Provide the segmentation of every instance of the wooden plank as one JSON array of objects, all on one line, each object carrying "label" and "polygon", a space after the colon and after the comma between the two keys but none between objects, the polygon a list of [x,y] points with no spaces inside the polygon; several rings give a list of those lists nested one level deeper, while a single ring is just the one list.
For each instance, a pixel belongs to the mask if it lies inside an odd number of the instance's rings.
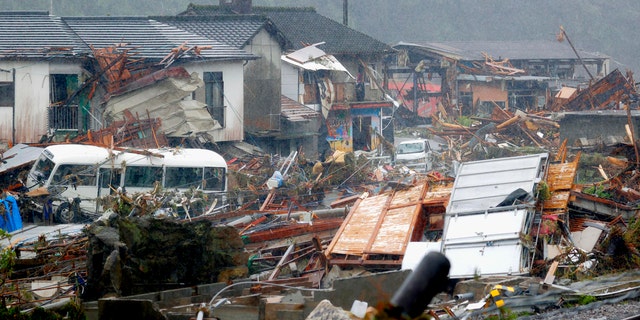
[{"label": "wooden plank", "polygon": [[377,223],[377,218],[387,201],[388,195],[380,195],[367,198],[362,201],[357,208],[350,213],[350,218],[348,222],[343,223],[344,229],[341,235],[335,235],[337,240],[335,246],[330,253],[336,252],[346,254],[354,254],[359,255],[363,253],[365,248],[369,241],[371,234]]},{"label": "wooden plank", "polygon": [[346,228],[350,223],[355,213],[358,209],[363,200],[368,196],[368,192],[364,192],[356,202],[345,219],[334,237],[328,246],[325,254],[327,258],[330,258],[335,246],[337,245],[338,241]]},{"label": "wooden plank", "polygon": [[368,241],[363,251],[363,255],[364,254],[370,251],[373,244],[379,232],[384,220],[386,216],[389,211],[389,206],[393,199],[396,194],[396,191],[393,191],[388,197],[379,215],[372,233],[368,240]]},{"label": "wooden plank", "polygon": [[545,284],[553,284],[553,282],[555,279],[555,273],[558,267],[559,263],[558,261],[554,261],[550,267],[547,273],[543,282]]}]

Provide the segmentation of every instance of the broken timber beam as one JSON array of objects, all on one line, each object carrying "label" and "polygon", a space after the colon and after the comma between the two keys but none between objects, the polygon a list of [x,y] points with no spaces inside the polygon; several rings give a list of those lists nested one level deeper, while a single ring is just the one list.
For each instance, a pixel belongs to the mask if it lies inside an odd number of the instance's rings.
[{"label": "broken timber beam", "polygon": [[274,280],[278,275],[282,267],[288,259],[292,252],[295,247],[295,243],[292,243],[288,248],[276,266],[274,270],[269,277],[268,280]]}]

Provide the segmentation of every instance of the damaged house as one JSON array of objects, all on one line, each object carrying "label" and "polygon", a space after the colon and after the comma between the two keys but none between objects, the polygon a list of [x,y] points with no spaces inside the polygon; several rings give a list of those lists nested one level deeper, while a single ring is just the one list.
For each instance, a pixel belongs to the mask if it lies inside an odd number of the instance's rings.
[{"label": "damaged house", "polygon": [[569,146],[578,147],[593,147],[599,145],[612,146],[619,143],[635,141],[639,132],[637,103],[638,97],[632,76],[625,77],[620,71],[616,69],[598,81],[578,92],[565,101],[557,101],[558,115],[560,126],[560,136],[562,140],[567,140]]},{"label": "damaged house", "polygon": [[244,139],[243,124],[243,65],[246,61],[256,59],[255,55],[148,18],[92,17],[57,18],[45,12],[14,13],[0,15],[6,25],[0,45],[3,52],[2,69],[7,70],[3,83],[7,108],[2,108],[3,116],[2,137],[12,137],[9,144],[39,142],[43,136],[54,134],[63,137],[74,136],[89,130],[100,130],[115,122],[139,119],[160,119],[160,130],[170,138],[179,140],[188,139],[202,142],[240,141]]},{"label": "damaged house", "polygon": [[[306,154],[312,156],[314,152],[305,143],[310,140],[318,139],[318,155],[330,149],[347,151],[376,149],[385,128],[393,129],[384,122],[385,116],[391,114],[393,105],[384,97],[384,57],[393,50],[387,45],[317,13],[314,8],[285,8],[251,7],[251,1],[221,1],[219,6],[191,4],[180,16],[189,17],[196,21],[206,16],[216,16],[222,18],[228,14],[265,16],[291,45],[282,48],[282,61],[272,63],[280,66],[279,74],[270,74],[269,79],[280,78],[281,86],[276,96],[282,96],[281,113],[276,113],[271,108],[255,102],[246,113],[247,118],[257,122],[246,122],[247,137],[267,149],[274,141],[279,141],[275,151],[282,154],[304,145]],[[268,114],[270,123],[278,123],[270,120],[275,114],[280,114],[285,120],[280,128],[264,126]],[[294,122],[303,121],[314,121],[315,117],[322,121],[315,132],[313,122],[307,125]],[[299,57],[307,51],[313,51],[312,56]],[[299,140],[290,140],[299,136]]]},{"label": "damaged house", "polygon": [[319,113],[281,95],[281,53],[291,46],[280,30],[264,15],[244,14],[222,14],[220,15],[189,15],[154,17],[154,18],[179,28],[251,53],[257,55],[259,59],[248,61],[243,68],[244,88],[244,133],[252,138],[258,135],[273,137],[260,145],[264,150],[274,153],[287,154],[303,145],[307,154],[313,155],[318,152],[312,147],[318,145],[318,131],[321,124]]},{"label": "damaged house", "polygon": [[[576,87],[587,84],[597,77],[603,77],[609,73],[609,58],[598,54],[572,50],[573,46],[566,41],[539,40],[537,41],[467,41],[414,43],[402,42],[393,46],[398,52],[396,64],[390,68],[390,78],[422,84],[432,84],[440,87],[440,96],[444,98],[445,106],[451,105],[459,115],[473,115],[486,116],[495,105],[507,110],[537,111],[547,109],[551,99],[563,86]],[[410,101],[415,103],[433,96],[434,92],[422,92]],[[433,114],[426,112],[418,116],[429,117]],[[427,86],[417,86],[418,91]],[[423,110],[435,110],[427,108]]]}]

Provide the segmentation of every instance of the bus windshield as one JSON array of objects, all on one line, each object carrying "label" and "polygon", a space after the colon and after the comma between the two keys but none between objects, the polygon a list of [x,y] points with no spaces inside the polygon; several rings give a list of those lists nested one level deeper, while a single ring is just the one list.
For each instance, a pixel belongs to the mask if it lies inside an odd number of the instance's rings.
[{"label": "bus windshield", "polygon": [[96,186],[96,165],[64,164],[63,165],[59,165],[54,174],[52,179],[51,184],[69,184],[85,186]]},{"label": "bus windshield", "polygon": [[42,184],[48,180],[50,176],[55,165],[56,164],[43,154],[42,154],[37,161],[34,166],[32,179],[40,184]]}]

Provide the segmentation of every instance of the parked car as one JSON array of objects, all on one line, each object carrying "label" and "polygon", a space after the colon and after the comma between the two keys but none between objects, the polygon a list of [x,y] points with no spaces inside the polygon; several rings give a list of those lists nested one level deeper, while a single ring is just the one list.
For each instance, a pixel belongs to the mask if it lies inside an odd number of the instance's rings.
[{"label": "parked car", "polygon": [[415,139],[401,142],[397,145],[395,155],[395,164],[401,166],[405,166],[418,172],[426,172],[432,170],[433,162],[433,151],[428,140],[426,139]]}]

